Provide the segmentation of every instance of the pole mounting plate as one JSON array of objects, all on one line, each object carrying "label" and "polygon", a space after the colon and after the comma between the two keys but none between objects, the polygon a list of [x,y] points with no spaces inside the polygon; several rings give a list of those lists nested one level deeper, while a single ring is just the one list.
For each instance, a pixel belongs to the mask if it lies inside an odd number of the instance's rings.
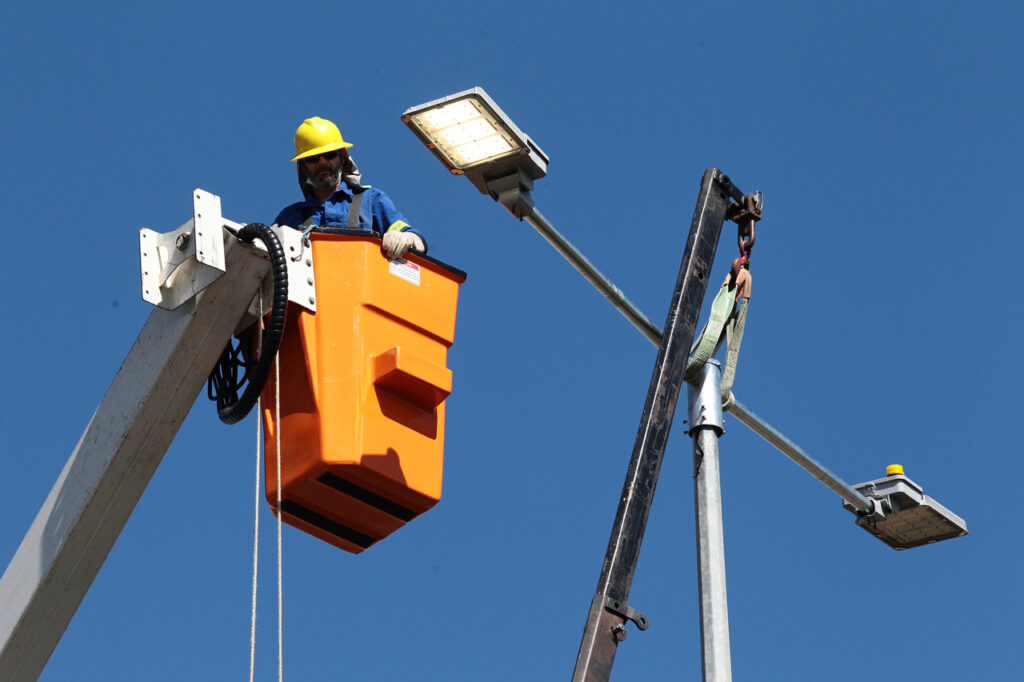
[{"label": "pole mounting plate", "polygon": [[202,249],[204,260],[217,262],[218,258],[215,252],[219,250],[220,267],[200,260],[197,256],[195,220],[191,219],[172,232],[160,233],[148,228],[140,228],[140,257],[143,300],[167,310],[174,310],[218,279],[224,272],[223,240],[216,242],[206,239]]},{"label": "pole mounting plate", "polygon": [[649,624],[647,618],[641,613],[627,605],[609,596],[605,598],[604,607],[605,609],[617,615],[635,623],[638,628],[642,631],[647,629]]},{"label": "pole mounting plate", "polygon": [[[167,310],[173,310],[192,298],[219,278],[225,272],[225,240],[233,237],[243,226],[222,217],[220,196],[197,188],[193,193],[193,218],[175,230],[163,233],[147,228],[140,229],[140,257],[143,300]],[[286,226],[272,225],[271,229],[278,235],[287,258],[289,282],[288,300],[313,312],[317,311],[312,249],[302,239],[301,232]],[[266,300],[264,308],[269,309],[270,301]],[[256,248],[263,250],[258,242]]]}]

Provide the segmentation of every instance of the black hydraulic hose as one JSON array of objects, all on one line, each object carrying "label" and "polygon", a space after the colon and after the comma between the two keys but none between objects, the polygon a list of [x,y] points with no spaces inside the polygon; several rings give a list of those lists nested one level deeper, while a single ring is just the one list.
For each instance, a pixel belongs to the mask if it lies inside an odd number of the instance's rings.
[{"label": "black hydraulic hose", "polygon": [[[233,424],[242,420],[255,405],[266,382],[283,334],[288,300],[287,260],[282,246],[276,234],[264,224],[252,223],[243,227],[237,234],[238,239],[250,244],[256,239],[260,239],[266,247],[271,261],[274,288],[272,306],[258,357],[254,359],[250,371],[249,362],[245,363],[247,384],[241,396],[237,397],[237,351],[232,350],[230,341],[217,366],[211,375],[209,391],[211,399],[217,400],[218,416],[224,423]],[[258,331],[260,322],[252,326]],[[243,338],[240,343],[244,344],[248,341]],[[247,355],[243,348],[242,355]]]}]

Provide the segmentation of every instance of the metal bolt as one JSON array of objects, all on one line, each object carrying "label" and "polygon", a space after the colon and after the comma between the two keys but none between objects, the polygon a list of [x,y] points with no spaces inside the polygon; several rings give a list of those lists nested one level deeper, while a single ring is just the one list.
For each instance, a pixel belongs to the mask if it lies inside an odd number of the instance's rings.
[{"label": "metal bolt", "polygon": [[313,278],[307,278],[307,284],[312,286],[314,283],[314,282]]},{"label": "metal bolt", "polygon": [[310,304],[315,304],[315,300],[314,297],[309,297],[308,300]]},{"label": "metal bolt", "polygon": [[176,240],[176,247],[178,251],[184,251],[187,247],[189,240],[189,235],[184,233],[179,235]]},{"label": "metal bolt", "polygon": [[620,642],[625,640],[627,637],[627,632],[624,624],[617,624],[612,629],[612,634],[616,641]]},{"label": "metal bolt", "polygon": [[305,262],[306,265],[308,266],[312,266],[312,262],[310,258],[307,258]]}]

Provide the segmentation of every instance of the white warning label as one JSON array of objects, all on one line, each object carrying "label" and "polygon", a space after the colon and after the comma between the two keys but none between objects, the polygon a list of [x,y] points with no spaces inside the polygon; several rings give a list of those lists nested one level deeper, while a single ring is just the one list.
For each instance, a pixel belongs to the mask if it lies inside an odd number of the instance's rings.
[{"label": "white warning label", "polygon": [[390,273],[411,283],[418,286],[420,285],[420,266],[405,259],[399,258],[390,261],[389,267]]}]

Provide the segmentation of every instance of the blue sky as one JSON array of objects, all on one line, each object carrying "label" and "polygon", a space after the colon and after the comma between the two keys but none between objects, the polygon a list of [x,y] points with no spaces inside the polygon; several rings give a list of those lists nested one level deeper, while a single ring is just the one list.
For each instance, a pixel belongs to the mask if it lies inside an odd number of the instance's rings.
[{"label": "blue sky", "polygon": [[[8,294],[3,338],[0,476],[6,492],[0,558],[13,554],[148,314],[139,289],[137,230],[172,230],[190,217],[190,191],[198,186],[221,196],[225,216],[240,222],[269,220],[298,194],[291,163],[293,130],[308,115],[339,122],[368,183],[383,187],[430,240],[432,254],[467,271],[452,352],[444,498],[436,508],[361,556],[349,555],[286,526],[284,536],[284,671],[291,680],[558,680],[570,676],[643,406],[656,351],[532,230],[440,166],[398,119],[407,107],[481,85],[552,159],[533,195],[541,211],[659,325],[664,321],[703,170],[720,167],[745,191],[762,190],[767,200],[753,261],[754,293],[734,392],[743,401],[850,483],[881,477],[892,462],[968,523],[968,537],[897,554],[857,527],[837,497],[732,418],[721,444],[733,672],[739,680],[858,680],[869,674],[932,680],[1005,679],[1013,675],[1024,563],[1015,503],[1022,473],[1019,408],[1021,309],[1016,264],[1024,60],[1020,41],[1024,12],[1017,3],[910,2],[669,4],[634,3],[339,3],[302,7],[280,3],[21,3],[0,8],[6,258],[0,281]],[[42,680],[245,680],[248,670],[255,418],[228,428],[201,396],[51,659]],[[679,412],[629,600],[652,624],[619,646],[613,680],[697,679],[700,667],[690,450]],[[257,679],[277,676],[271,514],[263,504]],[[727,225],[715,267],[724,274],[734,244]]]}]

